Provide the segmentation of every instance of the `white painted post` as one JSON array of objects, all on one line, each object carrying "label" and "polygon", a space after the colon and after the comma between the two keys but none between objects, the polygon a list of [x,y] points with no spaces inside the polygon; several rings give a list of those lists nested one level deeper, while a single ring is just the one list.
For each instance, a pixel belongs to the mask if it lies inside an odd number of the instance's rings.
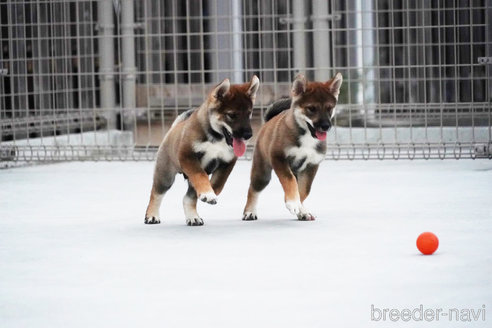
[{"label": "white painted post", "polygon": [[307,46],[306,41],[305,25],[306,21],[306,17],[305,0],[299,0],[297,1],[293,1],[293,26],[292,24],[294,30],[293,35],[293,42],[294,54],[293,52],[294,65],[296,73],[300,72],[305,73],[306,65],[306,50]]},{"label": "white painted post", "polygon": [[134,116],[130,115],[135,108],[136,104],[136,75],[135,56],[134,33],[135,24],[134,23],[134,0],[121,0],[121,28],[122,50],[122,69],[123,91],[123,108],[125,116]]},{"label": "white painted post", "polygon": [[114,79],[114,47],[113,43],[114,33],[113,8],[112,10],[113,0],[100,0],[98,3],[98,30],[99,36],[98,40],[99,48],[99,59],[100,63],[99,72],[101,100],[101,108],[104,112],[104,115],[108,121],[108,129],[114,129],[116,125],[115,98]]},{"label": "white painted post", "polygon": [[233,83],[243,83],[243,59],[242,32],[242,28],[241,5],[241,0],[232,0],[232,12],[233,22],[232,26],[233,34],[232,36],[233,40],[233,51]]},{"label": "white painted post", "polygon": [[324,0],[313,0],[312,5],[313,16],[312,14],[313,27],[313,37],[315,80],[320,81],[325,81],[331,78],[330,70],[331,60],[331,52],[330,50],[331,42],[328,19],[328,1]]}]

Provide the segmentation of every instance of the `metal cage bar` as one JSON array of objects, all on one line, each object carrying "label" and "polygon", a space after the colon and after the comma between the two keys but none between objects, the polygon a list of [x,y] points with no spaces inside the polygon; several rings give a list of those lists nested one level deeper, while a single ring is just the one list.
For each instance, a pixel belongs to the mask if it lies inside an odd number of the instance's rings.
[{"label": "metal cage bar", "polygon": [[329,135],[328,159],[433,159],[492,158],[492,0],[411,1],[407,0],[299,0],[202,0],[131,1],[123,0],[59,0],[53,1],[0,1],[1,35],[0,68],[0,159],[2,166],[29,163],[74,160],[153,160],[157,147],[177,115],[188,108],[200,105],[210,88],[227,76],[236,84],[248,80],[256,73],[262,82],[253,119],[254,131],[261,127],[263,110],[276,99],[289,94],[290,84],[297,72],[303,72],[311,79],[325,80],[340,71],[344,78],[333,131]]}]

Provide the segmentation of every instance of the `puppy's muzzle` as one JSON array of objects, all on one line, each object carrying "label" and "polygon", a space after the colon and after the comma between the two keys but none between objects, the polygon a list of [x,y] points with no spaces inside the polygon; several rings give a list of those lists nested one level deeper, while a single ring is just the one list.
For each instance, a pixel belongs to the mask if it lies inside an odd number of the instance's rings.
[{"label": "puppy's muzzle", "polygon": [[319,123],[318,129],[324,132],[328,132],[331,128],[332,126],[331,122],[327,121],[326,121]]},{"label": "puppy's muzzle", "polygon": [[237,131],[237,133],[234,133],[234,137],[240,139],[248,140],[249,139],[252,137],[253,133],[251,128],[245,128]]}]

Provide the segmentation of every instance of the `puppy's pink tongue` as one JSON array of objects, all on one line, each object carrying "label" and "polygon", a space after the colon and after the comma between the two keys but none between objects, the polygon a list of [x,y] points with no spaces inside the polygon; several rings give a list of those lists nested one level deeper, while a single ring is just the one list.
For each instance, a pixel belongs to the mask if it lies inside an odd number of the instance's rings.
[{"label": "puppy's pink tongue", "polygon": [[233,148],[234,154],[238,157],[239,157],[243,156],[246,150],[246,145],[243,139],[233,138]]},{"label": "puppy's pink tongue", "polygon": [[327,132],[322,132],[316,131],[315,133],[317,138],[322,141],[326,139],[327,135]]}]

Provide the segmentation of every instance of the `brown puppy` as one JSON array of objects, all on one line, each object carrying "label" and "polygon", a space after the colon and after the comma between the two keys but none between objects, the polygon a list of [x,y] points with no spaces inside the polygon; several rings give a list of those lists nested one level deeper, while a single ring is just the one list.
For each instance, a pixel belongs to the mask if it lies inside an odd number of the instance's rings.
[{"label": "brown puppy", "polygon": [[303,207],[303,202],[308,195],[320,162],[325,158],[326,150],[326,135],[331,126],[331,121],[337,101],[342,80],[341,74],[337,73],[335,77],[325,83],[317,82],[308,82],[303,75],[298,75],[293,83],[291,91],[291,98],[277,101],[268,109],[265,115],[266,122],[262,127],[259,132],[253,158],[250,187],[249,187],[247,203],[243,215],[243,220],[257,220],[256,204],[259,194],[270,182],[272,168],[278,177],[285,193],[285,203],[288,210],[300,220],[314,220],[314,216]]},{"label": "brown puppy", "polygon": [[[167,190],[172,186],[177,173],[182,173],[188,179],[189,187],[187,192],[183,199],[183,205],[187,224],[192,226],[203,225],[203,221],[199,216],[196,210],[197,198],[210,204],[217,204],[217,198],[234,166],[238,156],[242,156],[246,150],[245,140],[251,138],[252,132],[250,121],[257,90],[259,86],[259,79],[255,75],[249,83],[232,86],[227,78],[211,92],[205,102],[198,108],[190,110],[177,117],[161,144],[158,151],[151,194],[145,217],[145,224],[155,224],[160,223],[159,210],[162,199]],[[213,175],[209,181],[209,174]]]}]

